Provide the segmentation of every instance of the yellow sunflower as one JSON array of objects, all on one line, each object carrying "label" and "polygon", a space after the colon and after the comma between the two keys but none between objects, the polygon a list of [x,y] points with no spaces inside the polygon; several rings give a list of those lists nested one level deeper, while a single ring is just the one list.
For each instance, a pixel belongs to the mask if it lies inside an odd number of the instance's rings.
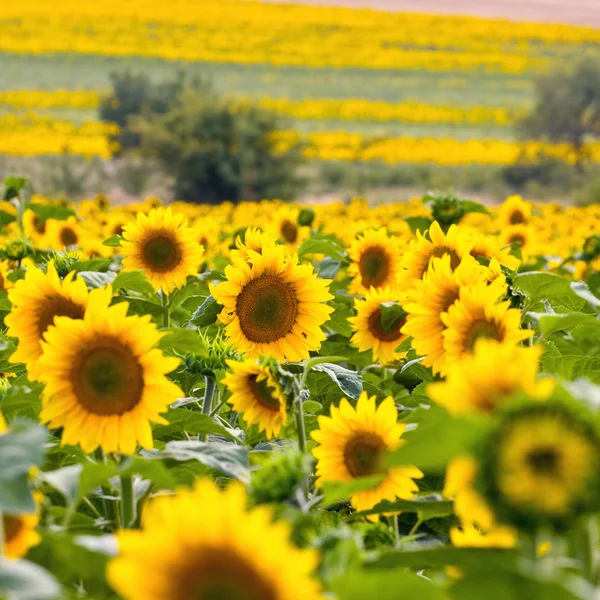
[{"label": "yellow sunflower", "polygon": [[187,226],[185,215],[175,214],[169,209],[158,208],[150,211],[149,216],[139,212],[136,222],[124,225],[121,246],[123,257],[123,265],[126,270],[142,270],[156,289],[169,294],[174,288],[181,288],[185,283],[188,275],[196,275],[203,258],[203,248],[196,240],[196,232]]},{"label": "yellow sunflower", "polygon": [[2,260],[0,263],[0,289],[8,290],[14,287],[14,283],[7,278],[10,273],[10,262],[6,260]]},{"label": "yellow sunflower", "polygon": [[281,387],[269,369],[251,360],[240,362],[228,360],[227,363],[231,370],[222,381],[232,394],[228,401],[236,412],[243,414],[245,421],[250,425],[256,424],[261,431],[265,431],[269,439],[278,435],[287,418],[286,398]]},{"label": "yellow sunflower", "polygon": [[520,265],[520,260],[515,256],[510,253],[512,248],[502,247],[500,240],[496,237],[489,236],[475,235],[472,239],[472,246],[469,254],[475,258],[484,257],[491,261],[496,259],[499,264],[503,265],[512,271],[516,271]]},{"label": "yellow sunflower", "polygon": [[263,246],[276,244],[276,238],[269,234],[262,231],[258,228],[247,228],[242,236],[238,235],[235,240],[236,249],[232,250],[232,259],[235,257],[243,260],[247,260],[249,255],[247,251],[252,250],[262,255]]},{"label": "yellow sunflower", "polygon": [[371,349],[374,360],[385,364],[404,357],[407,353],[398,353],[394,351],[406,337],[401,331],[406,319],[404,318],[394,323],[390,329],[384,328],[382,321],[382,304],[390,303],[397,304],[398,294],[389,288],[376,289],[372,288],[366,294],[364,300],[355,299],[355,307],[358,315],[348,318],[354,332],[351,341],[356,344],[361,352]]},{"label": "yellow sunflower", "polygon": [[2,413],[0,411],[0,434],[5,432],[7,429],[7,424]]},{"label": "yellow sunflower", "polygon": [[512,225],[504,228],[500,234],[501,243],[502,243],[506,246],[514,246],[518,248],[525,262],[530,255],[535,254],[535,233],[531,226],[525,225]]},{"label": "yellow sunflower", "polygon": [[403,256],[399,273],[399,285],[404,289],[408,290],[413,287],[415,280],[420,280],[428,270],[431,260],[446,255],[450,256],[450,265],[453,270],[457,268],[464,256],[470,253],[472,244],[469,234],[452,224],[445,234],[436,220],[431,225],[427,233],[428,237],[417,231],[416,239],[412,240]]},{"label": "yellow sunflower", "polygon": [[331,417],[319,416],[319,429],[312,432],[311,436],[319,445],[313,449],[313,455],[317,459],[316,472],[318,485],[329,482],[342,482],[368,476],[381,475],[383,480],[370,489],[359,491],[352,495],[351,500],[352,506],[360,511],[370,509],[382,500],[407,499],[412,498],[418,491],[418,485],[412,480],[423,476],[420,470],[412,466],[402,466],[386,469],[383,465],[386,454],[404,443],[401,437],[407,425],[397,422],[397,410],[392,398],[388,397],[377,408],[374,395],[370,399],[364,391],[359,398],[356,408],[352,407],[346,398],[342,399],[339,407],[331,406]]},{"label": "yellow sunflower", "polygon": [[53,428],[63,427],[62,444],[79,444],[85,452],[91,452],[100,446],[107,452],[134,453],[138,441],[145,449],[152,449],[153,443],[150,422],[167,423],[159,414],[165,412],[170,404],[183,395],[179,387],[164,377],[178,366],[179,359],[164,356],[156,347],[161,335],[150,321],[150,316],[126,316],[128,306],[126,302],[109,307],[105,296],[91,296],[83,320],[56,317],[54,326],[46,332],[42,355],[38,362],[38,377],[44,384],[40,420]]},{"label": "yellow sunflower", "polygon": [[[9,298],[13,308],[4,320],[8,328],[7,334],[18,339],[17,348],[9,360],[14,363],[26,363],[30,377],[34,377],[34,363],[42,353],[41,342],[46,331],[57,316],[69,317],[73,319],[82,319],[88,302],[89,296],[85,282],[71,273],[61,281],[58,275],[53,261],[48,263],[46,274],[34,266],[28,268],[24,279],[18,281],[13,289],[9,290]],[[110,290],[94,290],[93,294],[111,294]]]},{"label": "yellow sunflower", "polygon": [[79,246],[84,233],[81,224],[74,215],[65,220],[47,219],[46,224],[46,229],[45,240],[48,247],[54,250],[62,250],[74,246]]},{"label": "yellow sunflower", "polygon": [[275,211],[270,220],[271,225],[270,232],[275,237],[285,244],[290,253],[296,251],[301,243],[310,236],[310,228],[305,226],[298,225],[298,217],[301,210],[296,206],[286,205]]},{"label": "yellow sunflower", "polygon": [[387,287],[391,289],[396,289],[398,284],[397,280],[401,253],[401,244],[397,237],[388,236],[385,227],[377,230],[369,230],[352,242],[349,251],[349,256],[352,262],[348,268],[348,273],[353,279],[348,289],[351,294],[364,294],[372,288],[378,289]]},{"label": "yellow sunflower", "polygon": [[322,303],[333,298],[328,290],[329,280],[317,278],[312,266],[307,264],[299,265],[297,255],[289,256],[281,245],[268,244],[263,247],[262,254],[249,249],[247,262],[232,256],[232,263],[225,268],[226,281],[211,287],[211,292],[216,301],[225,306],[218,318],[226,324],[225,331],[232,346],[241,353],[248,353],[249,357],[264,356],[273,356],[280,360],[298,361],[309,358],[309,351],[318,350],[325,335],[320,328],[334,309]]},{"label": "yellow sunflower", "polygon": [[23,219],[22,219],[24,235],[28,238],[34,240],[40,240],[42,236],[44,236],[46,232],[46,221],[41,219],[35,212],[30,209],[26,209],[23,214]]},{"label": "yellow sunflower", "polygon": [[510,308],[510,301],[500,302],[497,287],[481,284],[476,286],[461,288],[459,299],[442,316],[442,321],[446,328],[443,332],[447,366],[462,359],[473,352],[477,340],[483,338],[494,339],[499,342],[515,345],[531,336],[533,331],[520,328],[521,315],[518,309]]},{"label": "yellow sunflower", "polygon": [[291,527],[286,521],[274,522],[272,510],[265,505],[248,510],[246,491],[239,483],[232,484],[224,492],[208,479],[200,479],[191,491],[180,491],[177,495],[154,498],[143,513],[143,529],[118,532],[120,555],[108,565],[108,581],[125,600],[191,600],[239,599],[258,600],[323,600],[319,585],[312,575],[318,564],[317,551],[310,549],[298,549],[290,543]]},{"label": "yellow sunflower", "polygon": [[[451,257],[447,255],[432,259],[428,268],[422,279],[413,281],[414,288],[408,292],[412,300],[403,306],[409,315],[402,331],[405,335],[413,337],[412,346],[419,355],[424,356],[423,365],[431,367],[435,373],[443,372],[445,364],[444,333],[446,327],[441,316],[458,300],[461,288],[485,283],[490,275],[490,270],[466,254],[454,271],[452,267]],[[498,290],[497,294],[501,293],[501,286],[505,285],[503,277],[493,284]]]},{"label": "yellow sunflower", "polygon": [[501,228],[509,226],[520,225],[526,224],[530,221],[532,209],[531,204],[525,201],[518,195],[509,196],[498,208],[497,217]]},{"label": "yellow sunflower", "polygon": [[40,493],[34,493],[34,498],[36,507],[34,514],[16,514],[16,515],[4,513],[1,516],[3,522],[4,546],[4,557],[11,559],[19,559],[24,557],[30,549],[40,543],[41,537],[36,531],[40,518],[40,504],[43,497]]},{"label": "yellow sunflower", "polygon": [[[523,392],[534,398],[546,399],[554,388],[554,382],[549,378],[537,380],[539,361],[542,352],[541,346],[527,347],[519,347],[509,343],[500,343],[492,339],[480,339],[475,342],[474,353],[451,365],[448,369],[445,381],[431,384],[427,387],[428,394],[434,401],[443,406],[451,413],[458,414],[473,412],[491,413],[504,401],[509,399],[518,392]],[[497,365],[503,365],[500,370]]]}]

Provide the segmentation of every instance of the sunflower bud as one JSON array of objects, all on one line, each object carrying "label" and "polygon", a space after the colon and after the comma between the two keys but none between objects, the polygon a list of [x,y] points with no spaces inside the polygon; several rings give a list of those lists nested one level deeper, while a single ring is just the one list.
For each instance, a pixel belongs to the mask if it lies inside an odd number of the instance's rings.
[{"label": "sunflower bud", "polygon": [[5,250],[6,257],[11,260],[21,260],[33,254],[34,251],[32,246],[26,238],[17,238],[7,243]]},{"label": "sunflower bud", "polygon": [[464,215],[464,208],[460,199],[451,194],[442,195],[430,196],[433,202],[432,207],[432,216],[434,220],[438,221],[441,225],[446,227],[459,222]]},{"label": "sunflower bud", "polygon": [[80,261],[80,257],[75,253],[71,252],[65,253],[57,253],[51,258],[53,258],[57,273],[60,278],[64,278],[71,272],[75,270]]},{"label": "sunflower bud", "polygon": [[307,226],[311,227],[315,217],[315,213],[313,209],[309,207],[301,209],[299,213],[297,221],[299,226]]},{"label": "sunflower bud", "polygon": [[282,453],[273,451],[273,459],[252,474],[252,495],[256,504],[283,502],[290,499],[293,493],[307,475],[309,468],[307,457],[298,452]]},{"label": "sunflower bud", "polygon": [[[6,374],[2,374],[4,375],[0,375],[0,401],[3,400],[10,386],[9,378]],[[10,376],[15,376],[12,374],[7,374]]]},{"label": "sunflower bud", "polygon": [[582,259],[586,261],[592,260],[600,255],[600,235],[592,235],[586,239],[583,245],[582,252]]}]

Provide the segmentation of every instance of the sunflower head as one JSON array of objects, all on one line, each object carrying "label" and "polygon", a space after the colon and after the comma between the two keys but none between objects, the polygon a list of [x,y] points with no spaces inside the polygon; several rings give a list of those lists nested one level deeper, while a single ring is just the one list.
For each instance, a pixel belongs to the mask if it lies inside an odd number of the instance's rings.
[{"label": "sunflower head", "polygon": [[498,210],[498,218],[502,226],[526,225],[530,221],[532,210],[531,204],[525,201],[519,195],[514,195],[507,198]]},{"label": "sunflower head", "polygon": [[506,409],[485,442],[481,452],[481,465],[477,485],[500,519],[521,528],[534,529],[540,523],[559,527],[567,526],[571,518],[597,509],[600,504],[600,437],[592,416],[581,406],[552,399],[542,403],[525,400],[511,405]]},{"label": "sunflower head", "polygon": [[1,515],[3,529],[4,543],[3,554],[10,559],[19,559],[24,557],[30,549],[40,543],[41,537],[36,530],[40,517],[40,504],[43,498],[42,494],[34,492],[35,510],[33,514],[10,514],[6,513]]},{"label": "sunflower head", "polygon": [[125,224],[123,228],[123,239],[121,243],[124,268],[128,270],[142,270],[157,290],[161,289],[168,294],[175,288],[181,288],[185,283],[188,275],[196,275],[203,256],[203,248],[196,240],[195,231],[187,226],[185,216],[180,213],[175,213],[170,209],[157,208],[151,210],[149,214],[139,213],[136,222]]}]

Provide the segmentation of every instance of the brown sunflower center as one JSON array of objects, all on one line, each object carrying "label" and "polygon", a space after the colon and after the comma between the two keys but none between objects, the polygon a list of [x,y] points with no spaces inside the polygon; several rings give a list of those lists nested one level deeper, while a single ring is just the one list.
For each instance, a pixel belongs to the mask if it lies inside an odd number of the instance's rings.
[{"label": "brown sunflower center", "polygon": [[523,234],[519,233],[514,233],[509,236],[508,241],[509,244],[519,244],[517,245],[522,246],[525,244],[526,240],[525,236]]},{"label": "brown sunflower center", "polygon": [[143,245],[142,255],[143,259],[149,270],[156,272],[165,273],[173,270],[182,262],[182,254],[180,244],[170,236],[165,234],[160,234],[149,238]]},{"label": "brown sunflower center", "polygon": [[277,600],[279,595],[274,587],[248,560],[232,550],[224,548],[205,548],[199,552],[191,553],[190,560],[185,564],[180,566],[180,570],[172,580],[173,589],[170,598],[174,600]]},{"label": "brown sunflower center", "polygon": [[560,458],[556,448],[549,447],[537,447],[527,455],[527,462],[534,472],[545,475],[555,474],[557,471]]},{"label": "brown sunflower center", "polygon": [[387,282],[390,272],[390,257],[383,247],[376,246],[367,249],[360,257],[359,262],[359,269],[361,276],[363,285],[367,288],[373,287],[378,288],[382,286]]},{"label": "brown sunflower center", "polygon": [[248,381],[249,387],[256,401],[263,407],[268,410],[275,412],[279,412],[280,408],[280,400],[275,395],[276,389],[269,385],[266,379],[257,382],[258,375],[254,374],[249,376]]},{"label": "brown sunflower center", "polygon": [[24,524],[22,520],[15,516],[7,515],[3,515],[3,525],[4,537],[6,542],[10,542],[18,536],[22,530],[24,526]]},{"label": "brown sunflower center", "polygon": [[357,432],[346,442],[343,453],[345,465],[352,477],[361,477],[378,474],[382,472],[382,460],[387,448],[385,443],[378,434],[370,432]]},{"label": "brown sunflower center", "polygon": [[60,241],[63,247],[67,247],[72,246],[77,244],[78,240],[78,236],[76,232],[71,228],[67,227],[63,227],[60,232]]},{"label": "brown sunflower center", "polygon": [[82,319],[85,311],[84,307],[76,303],[69,299],[57,294],[54,296],[47,296],[38,313],[37,326],[39,337],[41,338],[50,325],[54,323],[55,316],[64,316],[73,319]]},{"label": "brown sunflower center", "polygon": [[467,333],[466,340],[466,346],[471,353],[477,340],[484,338],[489,339],[494,339],[498,341],[502,341],[504,337],[504,331],[500,324],[484,320],[478,320],[473,322]]},{"label": "brown sunflower center", "polygon": [[511,224],[515,225],[516,224],[521,224],[525,222],[525,217],[523,213],[520,209],[515,209],[511,214],[509,219],[510,223]]},{"label": "brown sunflower center", "polygon": [[45,234],[46,230],[46,222],[45,220],[41,220],[39,216],[35,214],[32,219],[32,223],[36,231],[37,232],[41,234]]},{"label": "brown sunflower center", "polygon": [[404,318],[396,322],[392,328],[387,332],[384,327],[381,320],[382,314],[381,308],[378,308],[369,315],[368,322],[368,327],[369,331],[373,336],[381,341],[388,342],[392,342],[400,339],[402,336],[400,329],[404,326],[406,319]]},{"label": "brown sunflower center", "polygon": [[270,274],[265,274],[249,282],[241,291],[237,298],[236,311],[242,332],[248,340],[257,343],[268,343],[273,342],[283,337],[291,331],[296,319],[298,311],[298,300],[292,287],[277,276]]},{"label": "brown sunflower center", "polygon": [[459,266],[460,262],[460,257],[457,252],[453,249],[445,246],[438,246],[440,247],[435,247],[430,257],[429,264],[433,258],[440,258],[447,255],[450,256],[450,265],[452,270],[454,270]]},{"label": "brown sunflower center", "polygon": [[5,289],[6,282],[4,277],[2,273],[0,273],[0,289]]},{"label": "brown sunflower center", "polygon": [[281,234],[285,241],[289,243],[294,243],[297,241],[298,233],[298,229],[296,225],[290,221],[286,219],[282,223],[280,228]]},{"label": "brown sunflower center", "polygon": [[122,223],[118,223],[113,226],[112,231],[111,230],[112,235],[122,235],[124,226]]},{"label": "brown sunflower center", "polygon": [[117,339],[108,337],[93,340],[91,347],[84,349],[78,357],[70,376],[77,401],[89,412],[100,415],[121,415],[131,410],[141,401],[144,388],[143,368],[130,348]]}]

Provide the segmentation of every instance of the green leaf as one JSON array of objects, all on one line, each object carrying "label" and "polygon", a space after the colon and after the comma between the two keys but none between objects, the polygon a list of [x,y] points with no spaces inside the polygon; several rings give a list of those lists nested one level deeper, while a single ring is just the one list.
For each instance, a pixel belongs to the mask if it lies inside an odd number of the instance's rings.
[{"label": "green leaf", "polygon": [[117,247],[121,245],[122,237],[123,236],[118,235],[114,235],[110,237],[103,241],[103,245],[111,247]]},{"label": "green leaf", "polygon": [[483,205],[477,202],[469,200],[461,200],[461,204],[464,210],[464,214],[471,213],[479,213],[483,214],[490,215],[489,210]]},{"label": "green leaf", "polygon": [[369,599],[386,600],[446,600],[446,595],[442,587],[436,585],[431,581],[414,573],[406,571],[402,572],[396,571],[374,570],[356,570],[345,573],[333,582],[333,590],[338,600],[365,600]]},{"label": "green leaf", "polygon": [[590,325],[600,327],[600,320],[590,314],[578,312],[566,313],[541,313],[529,312],[529,316],[539,322],[540,330],[544,336],[548,336],[556,332],[561,331],[568,332],[580,325]]},{"label": "green leaf", "polygon": [[6,481],[27,473],[32,466],[39,466],[42,462],[44,454],[44,448],[48,435],[46,429],[37,424],[29,423],[14,423],[9,430],[0,436],[0,482]]},{"label": "green leaf", "polygon": [[418,496],[410,500],[383,501],[379,503],[372,509],[353,513],[354,517],[378,514],[401,512],[417,513],[421,520],[425,521],[429,519],[450,516],[453,512],[453,502],[438,495],[430,495],[426,496]]},{"label": "green leaf", "polygon": [[600,311],[600,299],[595,296],[591,291],[587,284],[581,280],[577,282],[572,282],[570,286],[574,293],[581,298],[587,303],[594,308],[597,312]]},{"label": "green leaf", "polygon": [[242,446],[229,443],[216,442],[182,441],[172,441],[167,444],[165,450],[158,455],[163,458],[170,458],[180,461],[196,460],[210,468],[221,472],[230,477],[238,479],[247,484],[250,482],[249,459],[248,449]]},{"label": "green leaf", "polygon": [[418,216],[413,217],[405,217],[404,219],[409,226],[413,234],[416,234],[419,230],[422,234],[429,229],[432,223],[432,220],[426,217]]},{"label": "green leaf", "polygon": [[115,292],[120,289],[137,292],[144,294],[154,294],[154,288],[142,271],[121,271],[112,282],[112,287]]},{"label": "green leaf", "polygon": [[42,222],[43,222],[51,218],[57,220],[65,220],[72,216],[76,216],[74,210],[65,206],[28,203],[26,207],[34,212]]},{"label": "green leaf", "polygon": [[595,383],[600,383],[600,357],[591,357],[579,355],[543,355],[541,359],[541,366],[543,371],[547,373],[553,374],[567,381],[571,381],[580,377],[585,377]]},{"label": "green leaf", "polygon": [[323,409],[323,405],[319,402],[311,400],[308,400],[303,403],[303,409],[305,413],[310,414],[314,414],[318,413]]},{"label": "green leaf", "polygon": [[0,560],[0,597],[15,600],[42,600],[56,598],[60,592],[60,587],[54,576],[41,567],[31,562],[23,560],[14,561],[10,560]]},{"label": "green leaf", "polygon": [[166,466],[163,461],[151,458],[146,458],[138,456],[134,456],[131,460],[127,462],[125,468],[120,470],[120,474],[126,476],[138,475],[154,484],[157,488],[165,490],[174,490],[177,485],[177,481]]},{"label": "green leaf", "polygon": [[193,314],[189,322],[190,323],[199,327],[206,327],[215,323],[216,323],[218,316],[223,309],[222,305],[218,304],[211,294],[209,295],[202,304]]},{"label": "green leaf", "polygon": [[381,325],[385,333],[389,333],[398,330],[403,322],[406,318],[407,314],[401,306],[394,302],[392,303],[386,303],[381,306],[381,314],[380,319]]},{"label": "green leaf", "polygon": [[6,211],[0,210],[0,229],[2,229],[7,225],[11,223],[15,222],[16,218],[15,216],[8,213]]},{"label": "green leaf", "polygon": [[103,272],[89,271],[84,271],[77,273],[86,283],[89,288],[100,288],[112,283],[116,277],[115,273],[111,272],[101,273]]},{"label": "green leaf", "polygon": [[345,500],[349,498],[354,494],[358,492],[376,487],[383,481],[385,475],[379,474],[369,476],[356,478],[349,481],[341,482],[331,482],[323,483],[322,488],[324,498],[323,502],[325,506],[330,506],[337,503],[341,500]]},{"label": "green leaf", "polygon": [[332,332],[338,333],[346,337],[350,337],[353,332],[351,325],[348,319],[355,314],[354,313],[351,307],[344,303],[336,302],[333,305],[335,310],[330,316],[329,320],[324,325]]},{"label": "green leaf", "polygon": [[197,411],[182,408],[169,409],[165,417],[169,422],[168,426],[157,428],[155,432],[157,437],[163,436],[166,432],[179,433],[186,432],[193,435],[204,435],[211,434],[224,436],[234,441],[238,441],[237,437],[227,429],[215,421],[210,416]]},{"label": "green leaf", "polygon": [[325,279],[334,279],[340,269],[342,264],[341,260],[336,260],[328,256],[326,256],[320,263],[318,269],[318,277]]},{"label": "green leaf", "polygon": [[362,392],[363,388],[362,379],[360,373],[345,368],[333,363],[321,363],[312,367],[312,370],[325,373],[334,381],[345,395],[350,398],[357,399]]},{"label": "green leaf", "polygon": [[322,254],[341,261],[345,260],[347,256],[347,252],[339,243],[332,239],[318,238],[308,238],[300,246],[298,250],[298,255],[301,257],[314,254]]},{"label": "green leaf", "polygon": [[159,347],[165,351],[184,354],[188,353],[205,355],[209,352],[205,341],[201,338],[196,330],[173,328],[166,335],[162,337],[159,343]]},{"label": "green leaf", "polygon": [[528,298],[529,303],[532,305],[542,300],[550,299],[563,298],[577,299],[575,292],[571,289],[570,282],[566,279],[557,275],[541,272],[528,272],[519,274],[513,276],[512,286]]},{"label": "green leaf", "polygon": [[386,461],[387,466],[400,465],[414,465],[430,473],[440,473],[444,471],[447,464],[454,457],[470,451],[472,445],[478,438],[481,432],[481,425],[477,422],[464,418],[453,417],[440,407],[433,405],[428,409],[421,407],[412,413],[411,420],[420,417],[417,428],[404,434],[405,444],[390,454]]}]

